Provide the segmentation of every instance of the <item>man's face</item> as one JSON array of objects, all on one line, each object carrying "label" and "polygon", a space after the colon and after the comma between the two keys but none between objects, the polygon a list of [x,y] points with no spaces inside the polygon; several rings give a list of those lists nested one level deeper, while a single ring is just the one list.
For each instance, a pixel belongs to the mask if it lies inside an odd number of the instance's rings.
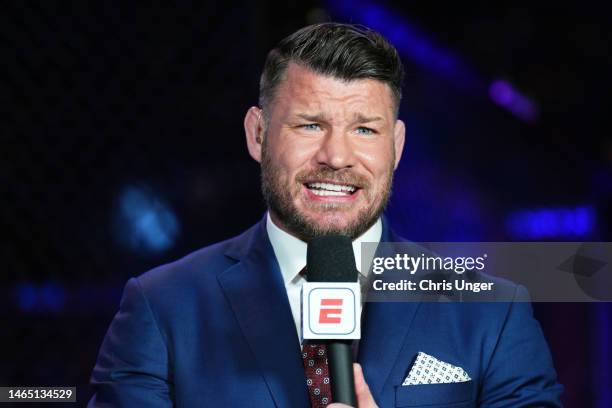
[{"label": "man's face", "polygon": [[300,65],[289,63],[286,75],[266,113],[268,121],[261,133],[263,142],[259,159],[262,171],[262,190],[275,224],[306,241],[317,235],[328,233],[341,233],[355,238],[367,230],[381,214],[390,196],[393,172],[397,165],[403,145],[404,133],[403,123],[395,120],[393,99],[389,86],[379,81],[370,79],[347,81],[320,75]]}]

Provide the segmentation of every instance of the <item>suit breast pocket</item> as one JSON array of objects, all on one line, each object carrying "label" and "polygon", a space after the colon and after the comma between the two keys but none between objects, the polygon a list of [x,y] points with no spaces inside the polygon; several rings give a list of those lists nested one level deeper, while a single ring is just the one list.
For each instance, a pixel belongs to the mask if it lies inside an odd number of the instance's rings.
[{"label": "suit breast pocket", "polygon": [[438,406],[442,406],[456,404],[463,402],[467,403],[473,400],[473,380],[463,382],[442,384],[428,384],[400,386],[396,386],[396,407]]}]

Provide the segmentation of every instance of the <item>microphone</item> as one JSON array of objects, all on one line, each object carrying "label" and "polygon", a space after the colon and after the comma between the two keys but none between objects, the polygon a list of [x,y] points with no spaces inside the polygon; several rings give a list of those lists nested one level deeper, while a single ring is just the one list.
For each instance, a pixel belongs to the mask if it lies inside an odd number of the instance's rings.
[{"label": "microphone", "polygon": [[323,339],[327,341],[328,361],[332,401],[357,407],[353,370],[353,360],[351,347],[352,339],[360,339],[360,313],[361,307],[359,283],[351,239],[347,236],[330,234],[312,239],[308,244],[306,276],[308,282],[304,283],[302,290],[302,303],[303,307],[302,330],[304,339]]}]

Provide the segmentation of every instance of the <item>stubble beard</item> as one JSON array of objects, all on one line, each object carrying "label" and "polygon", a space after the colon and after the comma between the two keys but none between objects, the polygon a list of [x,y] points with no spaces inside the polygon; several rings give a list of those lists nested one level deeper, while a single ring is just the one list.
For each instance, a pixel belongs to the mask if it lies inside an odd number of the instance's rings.
[{"label": "stubble beard", "polygon": [[[269,156],[265,137],[262,149],[261,174],[261,183],[262,193],[268,208],[278,219],[289,232],[303,241],[307,242],[316,237],[329,234],[339,234],[348,236],[352,239],[359,237],[375,223],[384,211],[391,195],[393,172],[393,165],[389,168],[378,199],[374,198],[370,206],[361,209],[355,217],[346,225],[342,227],[332,223],[325,225],[319,225],[310,217],[300,212],[294,203],[293,197],[298,194],[302,186],[302,181],[317,179],[323,179],[363,186],[361,193],[373,194],[369,187],[370,183],[361,176],[356,175],[348,169],[340,170],[334,170],[326,166],[315,170],[299,172],[296,176],[296,180],[283,180],[277,165]],[[338,212],[340,217],[342,216],[342,208],[352,204],[337,203],[317,204],[317,211]]]}]

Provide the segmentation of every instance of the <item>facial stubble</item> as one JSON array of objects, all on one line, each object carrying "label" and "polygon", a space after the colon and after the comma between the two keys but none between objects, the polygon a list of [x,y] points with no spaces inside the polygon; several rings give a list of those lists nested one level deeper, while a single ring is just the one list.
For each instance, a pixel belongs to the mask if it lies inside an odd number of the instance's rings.
[{"label": "facial stubble", "polygon": [[[394,169],[392,160],[386,173],[381,192],[373,199],[368,207],[362,208],[350,223],[343,227],[337,226],[333,224],[321,226],[308,216],[300,212],[293,200],[294,194],[298,194],[304,180],[322,179],[350,184],[354,183],[362,186],[364,190],[368,190],[369,182],[349,169],[334,170],[326,165],[309,171],[303,171],[297,174],[295,180],[282,180],[282,174],[277,163],[270,157],[267,134],[265,135],[262,146],[261,175],[261,184],[263,196],[269,209],[288,231],[300,239],[306,242],[315,237],[328,234],[340,234],[348,236],[354,239],[360,236],[374,224],[384,211],[391,195],[392,182]],[[337,211],[345,204],[337,203],[318,205],[318,211]],[[370,189],[369,194],[374,194]]]}]

